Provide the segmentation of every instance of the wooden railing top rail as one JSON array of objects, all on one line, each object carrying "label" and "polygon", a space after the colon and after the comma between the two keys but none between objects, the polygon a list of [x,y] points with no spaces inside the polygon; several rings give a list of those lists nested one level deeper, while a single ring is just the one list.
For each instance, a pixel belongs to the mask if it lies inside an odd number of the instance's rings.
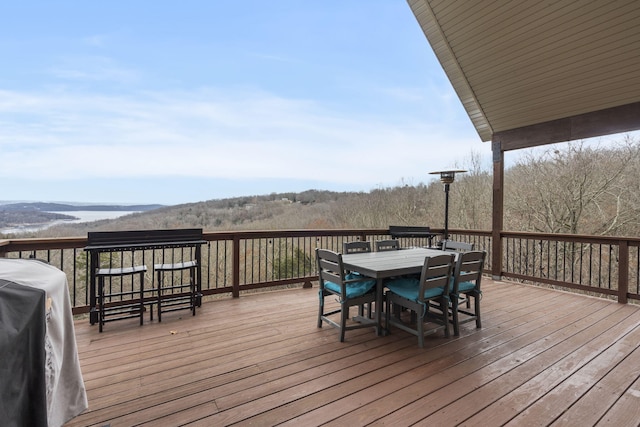
[{"label": "wooden railing top rail", "polygon": [[[602,243],[613,243],[621,241],[626,241],[635,245],[640,243],[640,237],[630,236],[612,236],[592,235],[580,234],[558,233],[528,232],[520,231],[500,231],[501,237],[521,237],[542,240],[559,240],[587,242]],[[492,232],[488,230],[449,229],[450,234],[478,235],[491,236]]]},{"label": "wooden railing top rail", "polygon": [[[504,231],[500,233],[502,237],[520,237],[542,240],[561,240],[579,242],[604,243],[616,243],[622,241],[626,241],[634,245],[640,245],[640,237],[618,236],[602,236],[590,235],[572,234],[550,233],[526,232]],[[468,232],[463,232],[466,234],[471,234]]]},{"label": "wooden railing top rail", "polygon": [[[204,232],[203,238],[210,241],[217,240],[227,240],[251,238],[289,237],[349,235],[353,236],[370,235],[388,235],[389,229],[307,229],[275,230],[243,230]],[[87,245],[87,237],[80,237],[34,238],[18,238],[0,239],[0,252],[6,252],[15,251],[37,247],[41,249],[80,248]],[[503,237],[521,237],[544,240],[559,240],[604,243],[613,243],[623,240],[631,243],[640,245],[640,237],[624,236],[608,236],[550,233],[507,231],[503,231],[499,234]],[[482,230],[450,229],[451,234],[479,235],[490,236],[492,231]],[[431,229],[437,233],[441,229]]]},{"label": "wooden railing top rail", "polygon": [[[332,236],[337,235],[349,236],[376,235],[388,235],[389,229],[292,229],[290,230],[242,230],[203,232],[203,238],[209,241],[222,240],[245,239],[279,237]],[[87,237],[61,237],[57,238],[20,238],[0,239],[0,253],[25,250],[42,249],[60,249],[83,248],[87,243]],[[580,242],[605,243],[610,243],[614,244],[621,241],[625,241],[634,246],[640,246],[640,237],[620,236],[605,236],[547,233],[508,231],[504,231],[499,234],[503,237],[521,237],[542,240],[560,240]],[[481,235],[490,237],[491,231],[479,230],[449,229],[450,234]],[[433,233],[441,230],[432,229]]]},{"label": "wooden railing top rail", "polygon": [[38,249],[46,250],[49,249],[65,249],[80,248],[85,246],[87,241],[87,237],[61,237],[59,238],[32,238],[8,239],[0,240],[0,254],[6,252],[20,251]]}]

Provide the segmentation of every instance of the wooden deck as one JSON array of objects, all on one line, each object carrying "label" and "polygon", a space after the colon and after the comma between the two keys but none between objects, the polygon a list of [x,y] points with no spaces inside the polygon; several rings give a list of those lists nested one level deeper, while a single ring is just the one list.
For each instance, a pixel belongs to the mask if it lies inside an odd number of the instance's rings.
[{"label": "wooden deck", "polygon": [[427,337],[424,350],[418,348],[416,338],[396,329],[386,337],[377,337],[371,328],[347,332],[346,342],[340,344],[337,331],[329,327],[316,328],[317,289],[296,289],[243,295],[238,299],[227,298],[205,303],[194,318],[187,311],[165,314],[161,324],[147,321],[141,328],[135,320],[108,323],[102,334],[86,320],[75,322],[83,374],[89,397],[89,409],[66,425],[132,426],[141,424],[157,426],[290,425],[294,426],[421,425],[506,425],[637,426],[640,422],[640,307],[539,288],[487,280],[483,284],[483,328],[477,331],[473,323],[464,324],[460,337],[445,338],[440,335]]}]

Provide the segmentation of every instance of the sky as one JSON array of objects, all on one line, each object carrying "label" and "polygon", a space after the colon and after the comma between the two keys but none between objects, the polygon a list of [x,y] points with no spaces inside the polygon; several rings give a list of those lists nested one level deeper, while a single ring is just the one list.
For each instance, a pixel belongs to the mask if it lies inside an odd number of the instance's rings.
[{"label": "sky", "polygon": [[157,203],[170,205],[223,198],[309,190],[365,191],[404,184],[428,183],[435,178],[427,173],[463,164],[473,154],[490,163],[491,146],[481,141],[405,0],[325,0],[321,1],[277,0],[121,0],[99,1],[73,0],[23,0],[1,2],[0,20],[0,200],[16,200],[130,204]]}]

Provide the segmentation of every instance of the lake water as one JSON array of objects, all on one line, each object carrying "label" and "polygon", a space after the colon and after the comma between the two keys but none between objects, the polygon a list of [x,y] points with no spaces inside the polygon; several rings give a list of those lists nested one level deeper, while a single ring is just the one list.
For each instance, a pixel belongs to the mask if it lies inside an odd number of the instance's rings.
[{"label": "lake water", "polygon": [[139,211],[66,211],[64,212],[52,212],[76,217],[78,219],[70,220],[56,220],[46,224],[42,224],[35,226],[31,226],[27,225],[13,228],[0,229],[0,233],[9,234],[14,234],[25,233],[43,230],[55,225],[88,222],[107,219],[114,219],[126,215],[138,212]]}]

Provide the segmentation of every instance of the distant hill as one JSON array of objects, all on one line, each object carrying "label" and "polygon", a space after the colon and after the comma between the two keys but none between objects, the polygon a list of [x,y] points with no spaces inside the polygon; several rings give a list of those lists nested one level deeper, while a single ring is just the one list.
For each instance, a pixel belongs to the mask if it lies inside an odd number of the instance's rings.
[{"label": "distant hill", "polygon": [[0,229],[9,227],[14,227],[29,224],[35,225],[36,224],[46,224],[53,221],[60,220],[72,220],[77,219],[70,215],[33,210],[23,211],[25,210],[5,211],[0,208]]},{"label": "distant hill", "polygon": [[[356,202],[365,193],[347,192],[335,192],[320,190],[309,190],[301,192],[272,193],[267,195],[258,195],[219,199],[176,205],[166,206],[155,209],[129,214],[118,218],[76,223],[58,223],[48,228],[19,234],[19,238],[34,237],[54,237],[83,236],[90,231],[163,229],[178,228],[202,228],[206,231],[264,229],[340,228],[350,224],[343,221],[342,206],[355,206]],[[41,204],[39,208],[45,207],[51,209],[51,205]],[[3,208],[0,204],[0,222]],[[67,211],[68,214],[73,215],[73,211]],[[130,205],[127,210],[133,210]],[[19,203],[23,206],[28,203]]]},{"label": "distant hill", "polygon": [[[48,224],[54,221],[65,220],[74,220],[78,218],[72,215],[76,212],[86,211],[97,212],[146,212],[165,207],[162,205],[157,204],[149,205],[79,205],[63,203],[33,202],[17,202],[15,203],[0,204],[0,229],[7,228],[30,226],[39,226]],[[64,215],[62,212],[69,213]]]},{"label": "distant hill", "polygon": [[157,204],[141,205],[79,205],[58,203],[38,202],[21,202],[19,203],[11,203],[0,205],[0,211],[15,212],[62,212],[85,211],[148,211],[164,207],[164,205]]}]

